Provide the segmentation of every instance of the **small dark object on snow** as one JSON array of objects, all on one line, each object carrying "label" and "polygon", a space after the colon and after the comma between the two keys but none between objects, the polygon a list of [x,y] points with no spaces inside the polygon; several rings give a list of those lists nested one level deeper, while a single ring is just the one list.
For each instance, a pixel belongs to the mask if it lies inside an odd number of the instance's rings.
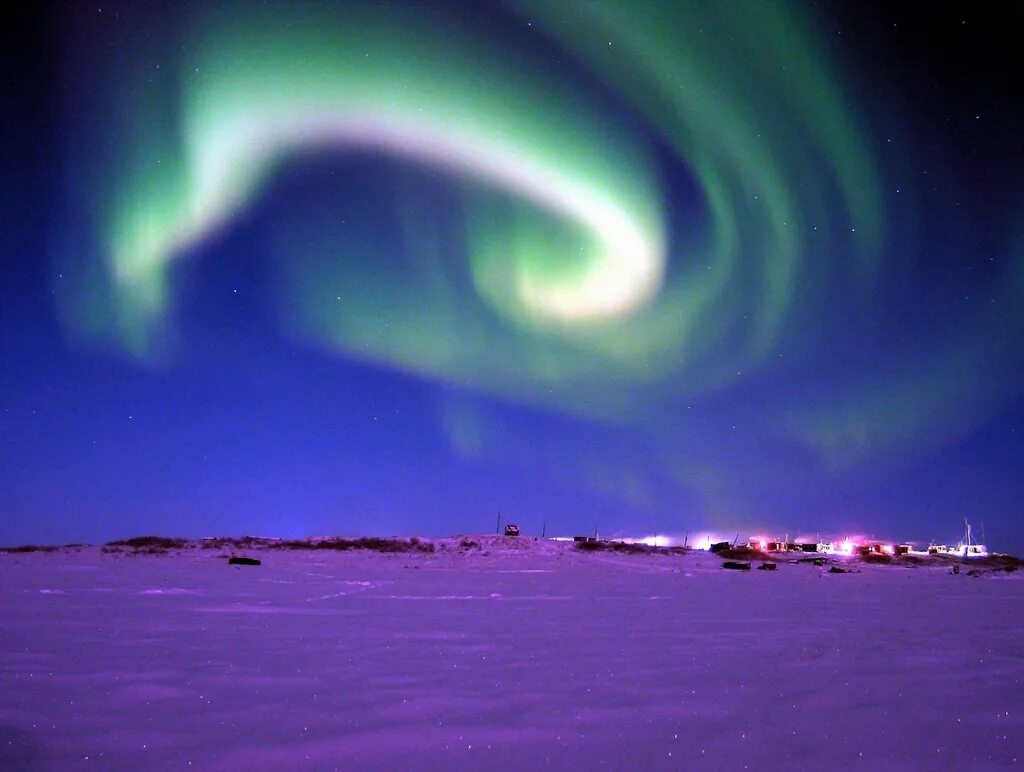
[{"label": "small dark object on snow", "polygon": [[231,556],[228,561],[229,565],[244,565],[257,566],[261,565],[261,560],[253,558],[245,557]]},{"label": "small dark object on snow", "polygon": [[984,572],[978,569],[973,569],[969,571],[968,570],[967,575],[976,578],[982,576]]},{"label": "small dark object on snow", "polygon": [[817,558],[813,560],[813,564],[816,566],[824,566],[826,562],[827,561],[823,558]]},{"label": "small dark object on snow", "polygon": [[731,548],[731,543],[726,541],[715,543],[710,545],[709,550],[712,553],[716,553],[721,552],[727,550]]},{"label": "small dark object on snow", "polygon": [[758,568],[758,570],[767,571],[777,571],[777,564],[773,563],[766,563],[761,564]]},{"label": "small dark object on snow", "polygon": [[850,570],[841,568],[837,566],[833,566],[829,568],[829,573],[840,574],[849,573],[853,573]]},{"label": "small dark object on snow", "polygon": [[725,561],[722,565],[723,569],[727,569],[749,571],[751,568],[751,564],[749,563],[730,561]]},{"label": "small dark object on snow", "polygon": [[960,574],[960,566],[958,565],[954,565],[951,572],[952,574],[956,575]]}]

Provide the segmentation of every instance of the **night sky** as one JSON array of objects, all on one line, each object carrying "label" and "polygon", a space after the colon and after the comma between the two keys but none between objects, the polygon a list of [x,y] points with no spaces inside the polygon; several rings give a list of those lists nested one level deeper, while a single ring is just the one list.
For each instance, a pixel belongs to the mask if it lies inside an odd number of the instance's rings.
[{"label": "night sky", "polygon": [[187,4],[97,1],[4,12],[0,294],[0,544],[89,542],[136,534],[447,534],[492,530],[498,513],[530,533],[643,536],[655,533],[869,534],[888,539],[956,541],[967,517],[993,550],[1024,552],[1024,165],[1021,85],[1012,65],[1024,12],[1019,4],[963,4],[960,9],[884,3],[646,3],[641,0]]}]

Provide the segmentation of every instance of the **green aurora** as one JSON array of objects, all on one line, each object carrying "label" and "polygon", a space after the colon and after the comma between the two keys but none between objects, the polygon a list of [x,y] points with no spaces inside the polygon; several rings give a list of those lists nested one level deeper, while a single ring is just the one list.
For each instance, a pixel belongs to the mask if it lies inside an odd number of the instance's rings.
[{"label": "green aurora", "polygon": [[[509,9],[602,87],[583,87],[574,74],[555,75],[508,40],[420,10],[382,11],[372,5],[335,13],[299,5],[288,27],[246,5],[189,19],[174,78],[159,88],[144,89],[131,69],[106,73],[112,110],[110,153],[86,163],[102,203],[88,229],[98,237],[92,262],[66,256],[58,265],[78,278],[60,302],[70,331],[156,365],[173,352],[176,266],[253,204],[289,164],[327,148],[389,155],[410,168],[394,182],[392,213],[397,251],[383,260],[372,229],[354,227],[328,206],[283,207],[274,247],[282,265],[281,322],[292,335],[313,345],[495,398],[614,427],[627,426],[650,438],[673,471],[709,465],[686,441],[688,405],[727,392],[759,372],[769,377],[818,345],[815,321],[838,284],[869,306],[873,288],[886,277],[887,206],[879,162],[842,79],[803,14],[776,3],[645,3],[598,0],[564,3],[518,0]],[[907,353],[899,374],[878,388],[871,373],[805,401],[779,398],[744,411],[760,430],[803,445],[836,470],[878,458],[911,443],[938,445],[978,421],[984,411],[956,407],[979,393],[1002,405],[1017,389],[992,390],[963,373],[994,324],[1020,329],[1018,313],[963,322],[949,344]],[[471,455],[485,454],[496,429],[463,405],[441,410],[454,446]],[[440,213],[423,192],[421,169],[441,171],[458,204]],[[696,194],[681,198],[666,181],[665,153]],[[984,348],[987,364],[1008,368],[1015,350]],[[1009,300],[1021,299],[1020,281],[1007,283]],[[452,273],[450,255],[458,254],[463,270]],[[944,411],[958,414],[953,422],[934,420]]]}]

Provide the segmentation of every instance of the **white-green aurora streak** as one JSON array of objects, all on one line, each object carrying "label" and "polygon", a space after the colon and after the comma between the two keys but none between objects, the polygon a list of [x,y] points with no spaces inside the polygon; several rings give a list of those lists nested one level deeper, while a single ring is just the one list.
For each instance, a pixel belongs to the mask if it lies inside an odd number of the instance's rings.
[{"label": "white-green aurora streak", "polygon": [[[349,13],[324,25],[321,15],[311,13],[291,27],[228,24],[196,45],[190,57],[181,113],[182,145],[175,168],[155,170],[150,164],[130,171],[108,229],[108,266],[118,289],[124,342],[144,352],[151,327],[161,322],[167,309],[167,264],[247,205],[281,162],[297,149],[335,145],[390,153],[484,183],[531,205],[538,214],[565,222],[578,235],[574,252],[559,253],[559,244],[546,243],[543,225],[519,243],[508,239],[494,257],[509,265],[509,284],[493,288],[519,317],[570,325],[626,315],[655,296],[665,270],[665,246],[657,183],[646,159],[627,138],[607,129],[583,104],[513,60],[467,42],[449,48],[439,34],[405,34],[370,14]],[[473,263],[489,257],[482,246]]]},{"label": "white-green aurora streak", "polygon": [[[878,277],[884,206],[877,165],[838,78],[804,21],[779,3],[648,3],[618,0],[557,3],[515,0],[509,6],[546,45],[567,53],[601,85],[601,95],[574,75],[554,75],[543,59],[495,37],[410,8],[388,12],[373,4],[339,11],[297,5],[289,26],[246,5],[189,19],[173,85],[153,95],[137,84],[118,90],[111,155],[90,164],[110,194],[92,230],[100,235],[94,263],[80,270],[79,293],[62,299],[69,324],[145,359],[154,358],[174,318],[173,264],[257,200],[286,162],[306,150],[339,147],[387,155],[446,172],[460,196],[458,235],[468,281],[457,281],[437,265],[451,234],[439,234],[435,214],[413,199],[394,207],[405,258],[416,264],[405,276],[381,269],[369,240],[341,245],[335,215],[281,221],[286,328],[312,343],[489,395],[616,422],[655,427],[693,397],[734,384],[736,375],[777,367],[780,339],[810,339],[828,286],[840,283],[865,292]],[[679,198],[665,182],[665,154],[697,187],[692,201]],[[796,435],[828,456],[828,429],[812,430],[801,417]],[[773,405],[769,421],[793,414],[787,405]],[[133,82],[114,68],[109,83]]]},{"label": "white-green aurora streak", "polygon": [[[846,229],[873,235],[878,227],[872,176],[859,139],[808,40],[785,26],[786,46],[765,47],[779,27],[765,37],[741,35],[731,44],[733,28],[694,38],[695,24],[716,18],[715,8],[690,7],[664,20],[654,13],[637,15],[617,2],[566,6],[550,31],[574,47],[646,114],[701,183],[708,222],[675,246],[677,271],[666,279],[666,230],[673,220],[643,138],[630,136],[573,93],[574,84],[543,74],[504,52],[498,41],[472,41],[464,30],[440,28],[436,19],[406,17],[396,25],[371,8],[330,15],[306,8],[285,28],[248,11],[206,19],[181,62],[177,139],[160,144],[166,112],[135,104],[130,143],[105,229],[105,267],[113,283],[120,311],[111,334],[142,356],[169,313],[168,265],[247,204],[293,150],[336,144],[391,152],[480,182],[518,202],[514,223],[499,205],[468,230],[469,263],[479,294],[512,325],[558,336],[562,345],[625,368],[639,360],[659,373],[679,370],[753,314],[734,360],[768,353],[800,287],[809,235],[819,226],[830,240]],[[834,193],[846,199],[847,218],[832,223],[817,208]],[[587,48],[581,40],[609,37],[614,29],[614,45]],[[741,19],[761,13],[754,4],[734,16]],[[605,58],[603,48],[616,50],[614,63]],[[776,77],[789,64],[795,77]],[[754,282],[738,294],[737,283]],[[865,169],[856,180],[849,168]]]}]

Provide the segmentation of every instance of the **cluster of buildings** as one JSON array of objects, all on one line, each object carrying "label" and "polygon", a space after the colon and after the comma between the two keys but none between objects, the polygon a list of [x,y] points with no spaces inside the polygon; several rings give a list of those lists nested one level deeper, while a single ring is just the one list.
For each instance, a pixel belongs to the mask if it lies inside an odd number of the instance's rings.
[{"label": "cluster of buildings", "polygon": [[761,552],[772,553],[797,552],[845,556],[862,556],[945,555],[955,557],[982,557],[989,554],[985,545],[973,543],[968,536],[967,540],[960,542],[953,546],[934,544],[929,544],[926,549],[917,549],[912,543],[891,543],[846,539],[841,542],[823,542],[819,541],[805,542],[789,542],[760,537],[750,539],[746,545],[750,548]]},{"label": "cluster of buildings", "polygon": [[796,552],[846,556],[859,555],[863,556],[874,555],[906,555],[914,551],[911,544],[894,544],[846,539],[841,542],[787,542],[758,537],[750,539],[747,544],[750,549],[771,553]]},{"label": "cluster of buildings", "polygon": [[[808,553],[820,556],[824,555],[869,557],[874,556],[945,556],[962,558],[984,557],[990,554],[985,545],[973,542],[971,525],[965,520],[964,537],[954,545],[930,543],[922,548],[911,542],[898,543],[873,540],[858,536],[847,537],[841,540],[823,541],[820,535],[813,539],[805,538],[790,541],[788,535],[783,539],[765,536],[750,537],[744,545],[749,549],[765,553]],[[724,535],[706,532],[698,534],[692,542],[688,531],[682,540],[670,535],[653,535],[640,538],[619,538],[614,541],[630,544],[642,544],[655,547],[677,547],[717,552],[728,550],[743,544],[738,533],[733,540],[722,540]],[[576,536],[573,540],[577,542],[593,542],[602,541],[595,530],[594,536]]]}]

